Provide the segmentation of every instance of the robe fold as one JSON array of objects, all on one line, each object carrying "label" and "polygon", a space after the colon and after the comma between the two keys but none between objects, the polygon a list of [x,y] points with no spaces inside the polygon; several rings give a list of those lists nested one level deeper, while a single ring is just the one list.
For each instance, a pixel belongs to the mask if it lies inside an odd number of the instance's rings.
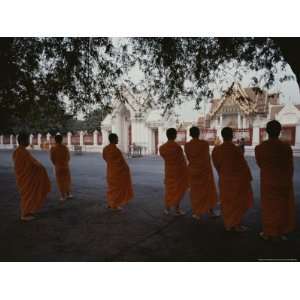
[{"label": "robe fold", "polygon": [[240,149],[231,142],[225,141],[224,143],[214,148],[212,154],[213,163],[219,175],[219,183],[221,207],[225,228],[231,228],[240,225],[242,218],[245,213],[253,204],[253,197],[251,184],[252,176],[248,165]]},{"label": "robe fold", "polygon": [[127,203],[131,199],[133,198],[133,191],[131,179],[130,169],[121,152],[115,144],[110,144],[103,149],[103,158],[107,164],[107,186],[108,184],[107,194],[108,206],[112,208],[117,208],[117,207]]},{"label": "robe fold", "polygon": [[217,195],[210,157],[209,150],[209,145],[207,141],[196,139],[192,139],[191,141],[185,144],[185,152],[189,162],[188,165],[188,174],[190,190],[190,194],[193,214],[199,215],[205,213],[209,212],[209,210],[214,208],[217,202]]},{"label": "robe fold", "polygon": [[70,193],[71,187],[71,178],[69,166],[70,156],[68,148],[64,145],[61,144],[57,144],[51,148],[50,153],[50,158],[55,168],[56,179],[59,190],[63,195]]},{"label": "robe fold", "polygon": [[293,155],[291,147],[278,139],[270,139],[255,147],[255,155],[257,163],[260,169],[262,220],[263,231],[265,235],[274,237],[283,235],[293,230],[295,227],[296,214],[295,209],[295,201],[293,183]]},{"label": "robe fold", "polygon": [[165,188],[165,207],[169,208],[178,206],[184,194],[188,188],[188,176],[186,160],[185,159],[182,148],[174,141],[168,141],[159,148],[160,154],[164,160],[165,164],[165,176],[164,180]]},{"label": "robe fold", "polygon": [[47,195],[51,189],[50,181],[46,170],[41,163],[36,160],[25,147],[20,146],[14,151],[13,156],[14,166],[17,186],[20,193],[21,199],[21,215],[24,216],[36,213],[43,205]]}]

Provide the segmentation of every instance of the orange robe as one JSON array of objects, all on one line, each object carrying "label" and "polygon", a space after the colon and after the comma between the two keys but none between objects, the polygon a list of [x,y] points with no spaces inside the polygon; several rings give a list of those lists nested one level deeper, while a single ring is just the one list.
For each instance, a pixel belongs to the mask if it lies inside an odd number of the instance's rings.
[{"label": "orange robe", "polygon": [[245,213],[253,204],[253,197],[251,183],[252,178],[250,170],[246,161],[240,149],[231,142],[225,141],[224,143],[214,148],[212,154],[213,163],[219,175],[219,183],[221,207],[225,228],[229,228],[240,225],[242,217]]},{"label": "orange robe", "polygon": [[70,156],[68,148],[64,145],[60,144],[57,144],[51,148],[50,153],[50,158],[55,167],[55,171],[57,184],[59,189],[62,194],[65,194],[70,193],[71,187],[71,178],[69,166]]},{"label": "orange robe", "polygon": [[188,167],[189,181],[191,198],[192,208],[194,214],[199,215],[207,212],[211,209],[215,207],[217,200],[217,195],[215,183],[213,175],[212,167],[210,159],[209,149],[209,145],[207,141],[196,139],[192,139],[191,141],[185,144],[185,152],[189,162]]},{"label": "orange robe", "polygon": [[115,208],[128,202],[133,196],[133,191],[130,172],[129,167],[122,154],[115,144],[110,144],[103,149],[103,157],[107,164],[107,181],[108,187],[107,194],[108,204],[110,208]]},{"label": "orange robe", "polygon": [[261,171],[261,195],[263,233],[268,236],[279,236],[287,233],[291,231],[295,228],[295,220],[296,216],[295,209],[295,202],[293,184],[293,155],[291,147],[287,144],[277,139],[271,139],[255,147],[255,154],[257,163]]},{"label": "orange robe", "polygon": [[24,146],[20,146],[13,152],[13,157],[16,179],[17,186],[20,193],[21,199],[21,215],[24,216],[36,213],[43,205],[47,195],[51,189],[50,181],[46,170],[41,163],[36,160]]},{"label": "orange robe", "polygon": [[182,148],[174,141],[168,141],[159,148],[160,155],[162,156],[165,162],[165,181],[164,179],[165,187],[165,206],[169,208],[178,206],[188,187],[188,178],[187,167],[185,159]]}]

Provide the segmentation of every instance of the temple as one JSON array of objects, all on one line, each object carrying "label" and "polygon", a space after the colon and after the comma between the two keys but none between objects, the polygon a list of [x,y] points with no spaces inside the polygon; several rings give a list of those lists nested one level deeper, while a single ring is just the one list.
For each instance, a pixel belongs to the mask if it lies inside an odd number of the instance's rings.
[{"label": "temple", "polygon": [[119,146],[124,152],[128,153],[132,144],[141,147],[143,154],[157,154],[158,147],[166,141],[165,130],[170,127],[175,127],[178,131],[178,136],[177,141],[182,144],[189,140],[188,130],[192,126],[197,126],[201,128],[202,138],[206,139],[212,144],[217,137],[221,138],[221,129],[226,126],[232,127],[235,132],[235,139],[237,140],[243,137],[248,145],[258,144],[265,136],[264,128],[269,120],[276,119],[280,121],[283,126],[292,127],[300,123],[300,105],[296,105],[289,103],[284,104],[280,102],[280,95],[277,93],[269,93],[256,87],[248,88],[244,88],[238,83],[233,83],[220,99],[211,99],[209,109],[206,114],[201,114],[194,110],[192,113],[184,114],[182,108],[176,107],[168,111],[160,110],[149,106],[141,94],[134,94],[127,90],[124,93],[124,100],[121,104],[118,100],[113,101],[113,112],[107,116],[102,123],[102,131],[103,145],[108,144],[108,135],[111,131],[119,135]]}]

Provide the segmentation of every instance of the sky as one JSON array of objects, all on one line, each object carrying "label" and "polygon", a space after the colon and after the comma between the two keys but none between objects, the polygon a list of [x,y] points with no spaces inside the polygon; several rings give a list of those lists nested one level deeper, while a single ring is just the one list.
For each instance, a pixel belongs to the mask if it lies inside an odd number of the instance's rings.
[{"label": "sky", "polygon": [[[294,75],[289,65],[288,64],[283,72],[281,69],[279,64],[278,66],[278,72],[275,76],[275,80],[274,85],[267,91],[270,93],[280,93],[280,103],[287,103],[300,104],[300,94],[299,87],[296,80],[291,80],[280,83],[279,79],[286,75]],[[177,112],[184,116],[184,119],[190,118],[193,119],[201,114],[201,111],[206,114],[209,109],[209,105],[203,102],[200,106],[202,110],[195,110],[195,101],[191,100],[179,106],[175,107]],[[250,71],[252,72],[245,73],[241,82],[240,83],[244,88],[249,86],[251,82],[251,78],[254,76],[257,76],[261,74],[261,72]],[[133,80],[137,82],[143,78],[143,75],[139,69],[136,67],[131,70],[130,76]],[[226,79],[227,82],[221,87],[224,90],[231,85],[234,80],[233,76],[229,76]],[[214,89],[214,94],[216,98],[220,97],[220,93],[218,89]],[[234,73],[235,69],[234,68],[228,73]],[[216,82],[216,86],[218,85]]]}]

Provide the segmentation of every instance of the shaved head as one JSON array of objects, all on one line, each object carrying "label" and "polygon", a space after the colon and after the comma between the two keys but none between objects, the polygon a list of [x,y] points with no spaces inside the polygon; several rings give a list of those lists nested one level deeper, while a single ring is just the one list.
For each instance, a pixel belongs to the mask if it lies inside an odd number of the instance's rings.
[{"label": "shaved head", "polygon": [[113,133],[110,133],[108,138],[110,143],[113,144],[118,144],[118,138],[117,134]]},{"label": "shaved head", "polygon": [[266,130],[270,138],[278,138],[280,134],[282,128],[281,123],[275,120],[271,120],[273,121],[268,122],[266,128]]},{"label": "shaved head", "polygon": [[168,130],[167,128],[166,135],[169,141],[170,140],[175,140],[177,136],[177,130],[174,128],[169,128]]},{"label": "shaved head", "polygon": [[232,128],[228,127],[224,127],[221,132],[222,137],[224,141],[231,141],[233,138],[233,132]]},{"label": "shaved head", "polygon": [[55,142],[59,144],[61,144],[63,140],[63,139],[62,135],[58,134],[55,136]]},{"label": "shaved head", "polygon": [[190,131],[190,136],[193,138],[199,138],[200,134],[200,129],[197,127],[194,126],[190,128],[189,133]]},{"label": "shaved head", "polygon": [[19,145],[27,147],[29,144],[29,134],[23,132],[19,134],[18,137],[18,141]]}]

